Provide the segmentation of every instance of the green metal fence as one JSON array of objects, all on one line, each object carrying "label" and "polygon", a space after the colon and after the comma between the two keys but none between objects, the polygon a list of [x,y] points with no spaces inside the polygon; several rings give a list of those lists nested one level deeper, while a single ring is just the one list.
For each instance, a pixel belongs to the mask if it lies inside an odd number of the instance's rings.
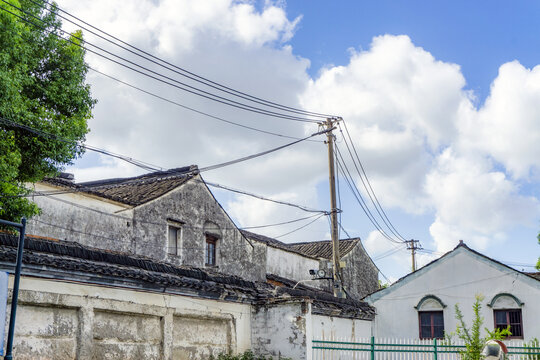
[{"label": "green metal fence", "polygon": [[[313,360],[323,359],[327,360],[340,359],[381,360],[459,360],[461,351],[465,350],[465,346],[461,344],[448,344],[441,340],[415,340],[393,339],[378,339],[377,342],[373,336],[371,339],[359,340],[358,342],[333,340],[312,340]],[[512,341],[507,343],[508,353],[509,360],[540,360],[540,347],[527,346],[523,341]]]}]

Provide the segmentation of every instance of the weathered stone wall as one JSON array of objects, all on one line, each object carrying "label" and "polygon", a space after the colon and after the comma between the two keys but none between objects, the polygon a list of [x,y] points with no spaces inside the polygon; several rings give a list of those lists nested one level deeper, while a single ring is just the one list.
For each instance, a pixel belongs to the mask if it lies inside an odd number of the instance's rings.
[{"label": "weathered stone wall", "polygon": [[[34,200],[42,210],[41,214],[28,222],[27,233],[35,235],[67,240],[98,248],[123,252],[145,256],[179,265],[187,265],[205,268],[205,233],[210,232],[218,237],[215,270],[227,274],[236,275],[248,280],[265,281],[266,271],[266,245],[247,240],[240,232],[198,176],[192,180],[159,198],[135,208],[80,193],[56,195],[52,197],[36,196]],[[182,237],[177,255],[168,254],[168,225],[171,220],[182,225]],[[50,191],[59,189],[46,184],[36,184],[36,191]]]},{"label": "weathered stone wall", "polygon": [[211,355],[216,356],[221,353],[241,353],[251,347],[250,330],[250,305],[189,298],[182,296],[165,295],[68,283],[22,277],[17,315],[14,348],[14,359],[66,360],[71,359],[120,359],[124,360],[137,359],[206,359]]},{"label": "weathered stone wall", "polygon": [[[134,239],[136,246],[136,253],[142,255],[150,255],[158,259],[181,265],[188,265],[205,268],[205,233],[209,232],[218,238],[216,248],[216,270],[228,274],[236,275],[248,280],[265,281],[266,271],[266,261],[265,246],[252,241],[251,243],[241,234],[224,210],[215,199],[204,183],[198,177],[180,187],[157,199],[142,205],[134,209]],[[183,224],[182,229],[181,252],[177,255],[171,255],[167,253],[168,239],[168,224],[170,220]]]},{"label": "weathered stone wall", "polygon": [[[354,249],[340,259],[345,262],[345,268],[343,268],[343,279],[346,290],[352,298],[359,300],[371,293],[375,291],[379,288],[378,275],[379,271],[365,250],[360,241],[354,248]],[[326,270],[331,277],[332,269],[331,262],[323,259],[320,263],[320,268]],[[332,281],[321,281],[325,288],[332,291]]]},{"label": "weathered stone wall", "polygon": [[[132,212],[130,207],[79,193],[67,193],[51,196],[35,196],[31,198],[41,209],[40,215],[28,220],[26,232],[32,235],[42,236],[71,241],[76,241],[82,244],[103,249],[133,253],[133,229]],[[34,189],[38,192],[57,191],[61,188],[59,188],[45,184],[36,184]]]},{"label": "weathered stone wall", "polygon": [[307,359],[308,349],[311,342],[311,318],[310,303],[299,301],[286,303],[269,304],[260,306],[254,306],[252,313],[252,346],[255,353],[258,354],[280,358],[287,357],[297,360],[302,360]]}]

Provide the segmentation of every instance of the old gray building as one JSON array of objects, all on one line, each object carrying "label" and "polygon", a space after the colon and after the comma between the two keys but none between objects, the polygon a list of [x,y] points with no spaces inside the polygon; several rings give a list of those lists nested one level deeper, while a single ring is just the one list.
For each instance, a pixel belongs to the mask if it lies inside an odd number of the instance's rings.
[{"label": "old gray building", "polygon": [[[328,279],[319,280],[316,276],[310,275],[309,270],[323,270],[328,278],[332,276],[332,246],[331,241],[318,241],[294,243],[284,243],[275,239],[245,231],[241,231],[245,236],[253,241],[267,244],[267,278],[277,284],[290,285],[294,286],[298,281],[332,293],[332,281]],[[359,238],[343,239],[339,240],[341,260],[346,264],[343,270],[343,280],[346,290],[350,297],[359,299],[379,289],[378,276],[378,269],[365,250]]]},{"label": "old gray building", "polygon": [[264,280],[266,272],[265,246],[247,239],[238,229],[214,197],[200,176],[195,166],[191,166],[129,178],[111,179],[82,183],[60,178],[48,179],[35,185],[35,201],[42,210],[41,215],[28,221],[28,233],[43,236],[74,241],[97,248],[144,256],[178,265],[188,265],[203,268],[209,268],[227,274],[236,275],[249,280]]},{"label": "old gray building", "polygon": [[[28,221],[27,233],[29,237],[21,287],[21,313],[15,350],[18,358],[39,358],[84,359],[96,358],[203,359],[221,352],[236,353],[251,349],[266,355],[310,359],[313,338],[332,338],[343,332],[370,335],[374,309],[357,299],[377,283],[377,270],[363,249],[359,239],[341,240],[341,246],[351,299],[337,299],[332,296],[328,281],[313,281],[309,270],[328,269],[329,242],[287,244],[256,234],[240,231],[214,197],[195,167],[191,166],[132,177],[77,183],[67,175],[34,184],[33,199],[42,210],[40,215]],[[0,270],[11,271],[15,253],[14,238],[0,235]]]}]

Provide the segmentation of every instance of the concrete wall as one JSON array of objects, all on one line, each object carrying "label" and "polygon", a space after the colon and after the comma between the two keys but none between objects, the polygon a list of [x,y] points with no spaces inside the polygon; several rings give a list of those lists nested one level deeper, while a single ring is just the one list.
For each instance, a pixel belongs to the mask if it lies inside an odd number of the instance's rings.
[{"label": "concrete wall", "polygon": [[195,359],[206,359],[211,355],[217,356],[220,352],[239,353],[251,348],[251,305],[231,303],[185,297],[93,286],[23,277],[21,283],[14,348],[14,359]]},{"label": "concrete wall", "polygon": [[302,281],[302,283],[313,287],[322,288],[321,281],[311,281],[312,276],[308,273],[310,269],[319,269],[319,261],[294,253],[268,246],[267,248],[266,269],[267,273],[274,274],[295,281]]},{"label": "concrete wall", "polygon": [[297,360],[304,360],[311,356],[311,351],[307,350],[311,348],[312,333],[311,316],[311,303],[300,301],[292,301],[273,304],[269,304],[260,306],[254,306],[252,313],[252,346],[255,353],[267,356],[278,357],[287,357]]},{"label": "concrete wall", "polygon": [[341,341],[353,341],[360,339],[369,339],[372,335],[372,322],[367,320],[361,320],[345,318],[323,316],[317,315],[312,315],[313,339],[318,340]]},{"label": "concrete wall", "polygon": [[446,306],[443,310],[445,332],[452,332],[456,330],[456,325],[454,305],[458,304],[469,326],[472,321],[473,314],[472,307],[477,293],[484,296],[482,303],[483,328],[494,329],[493,309],[487,306],[496,295],[502,293],[511,293],[524,303],[521,308],[522,314],[524,339],[540,338],[540,282],[474,254],[464,248],[459,248],[452,253],[428,267],[424,267],[405,279],[384,290],[376,293],[365,299],[376,307],[377,313],[375,320],[375,337],[419,338],[418,312],[414,307],[418,305],[419,301],[427,295],[436,295]]}]

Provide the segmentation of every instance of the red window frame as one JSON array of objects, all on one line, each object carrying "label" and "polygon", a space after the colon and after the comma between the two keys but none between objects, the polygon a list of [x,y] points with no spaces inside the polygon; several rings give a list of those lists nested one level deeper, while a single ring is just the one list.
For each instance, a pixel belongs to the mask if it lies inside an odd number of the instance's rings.
[{"label": "red window frame", "polygon": [[[440,339],[444,338],[444,316],[443,311],[419,311],[418,313],[419,333],[419,338],[422,339],[431,339],[435,338]],[[428,317],[429,315],[430,323],[429,327],[430,329],[430,336],[428,337],[423,337],[422,334],[422,317],[427,315]],[[442,325],[442,335],[440,336],[435,336],[435,329],[438,325],[434,325],[434,316],[437,315],[441,317]]]},{"label": "red window frame", "polygon": [[206,236],[205,251],[205,265],[208,266],[215,266],[216,264],[216,258],[217,238],[213,236],[207,234]]},{"label": "red window frame", "polygon": [[[514,339],[523,339],[523,325],[522,314],[521,309],[498,309],[494,310],[493,309],[494,327],[496,329],[498,328],[505,329],[510,325],[510,330],[513,334],[507,338]],[[505,322],[497,322],[497,314],[505,314]]]}]

